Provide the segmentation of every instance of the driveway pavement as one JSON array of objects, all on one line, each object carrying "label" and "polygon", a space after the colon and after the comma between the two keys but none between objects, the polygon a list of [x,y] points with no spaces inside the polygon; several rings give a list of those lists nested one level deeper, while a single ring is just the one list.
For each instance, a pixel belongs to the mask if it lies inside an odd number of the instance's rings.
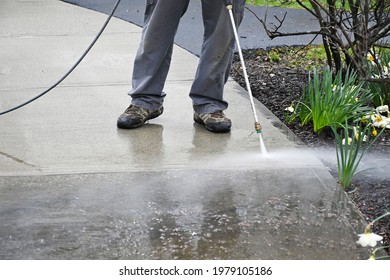
[{"label": "driveway pavement", "polygon": [[[271,40],[266,34],[262,25],[256,17],[247,10],[239,30],[241,47],[244,49],[251,49],[260,48],[265,49],[273,46],[292,45],[321,44],[321,37],[316,38],[312,35],[295,36],[287,37],[279,37]],[[175,40],[176,44],[189,51],[197,56],[200,54],[203,32],[203,25],[201,13],[201,0],[191,0],[187,12],[183,17],[179,26]],[[318,21],[307,12],[303,10],[287,9],[283,8],[269,7],[267,25],[271,30],[278,24],[276,17],[281,19],[286,15],[282,28],[278,30],[282,32],[312,31],[319,30]],[[143,21],[143,15],[145,0],[122,0],[118,10],[115,15],[116,17],[135,24],[142,27]],[[117,0],[65,0],[63,1],[96,11],[107,13],[111,12],[113,6]],[[260,18],[263,19],[266,13],[266,7],[248,5],[247,7]]]}]

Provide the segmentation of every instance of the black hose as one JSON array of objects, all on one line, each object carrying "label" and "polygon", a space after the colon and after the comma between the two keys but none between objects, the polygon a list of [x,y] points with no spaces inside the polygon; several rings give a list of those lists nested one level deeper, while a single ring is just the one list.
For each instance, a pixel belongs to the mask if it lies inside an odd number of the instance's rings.
[{"label": "black hose", "polygon": [[0,116],[18,109],[34,101],[43,96],[59,85],[62,82],[70,75],[81,62],[89,52],[102,34],[115,12],[121,1],[122,0],[117,0],[117,1],[107,19],[98,33],[92,42],[77,61],[76,62],[64,76],[63,76],[55,83],[47,89],[38,95],[31,99],[19,105],[5,111],[1,112],[0,111]]}]

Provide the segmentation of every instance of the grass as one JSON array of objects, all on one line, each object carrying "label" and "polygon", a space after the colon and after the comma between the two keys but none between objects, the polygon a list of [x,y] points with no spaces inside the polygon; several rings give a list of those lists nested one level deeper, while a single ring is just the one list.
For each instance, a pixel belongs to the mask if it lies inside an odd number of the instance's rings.
[{"label": "grass", "polygon": [[281,61],[282,59],[289,62],[287,66],[293,68],[293,67],[305,65],[306,70],[312,70],[315,68],[322,68],[326,63],[326,54],[324,49],[322,45],[317,46],[315,45],[307,45],[309,46],[283,47],[274,47],[267,50],[259,50],[257,55],[261,55],[262,53],[266,53],[270,61],[277,63]]},{"label": "grass", "polygon": [[[294,0],[248,0],[247,3],[252,5],[259,6],[263,6],[278,7],[287,8],[300,9],[304,9]],[[306,7],[311,7],[310,2],[307,0],[303,0],[301,1]],[[325,0],[319,0],[320,3],[325,4],[328,2]]]},{"label": "grass", "polygon": [[[294,0],[248,0],[247,3],[250,4],[257,6],[269,6],[278,7],[289,8],[302,9],[302,7]],[[309,4],[309,1],[305,0],[303,0],[303,3],[308,4]]]}]

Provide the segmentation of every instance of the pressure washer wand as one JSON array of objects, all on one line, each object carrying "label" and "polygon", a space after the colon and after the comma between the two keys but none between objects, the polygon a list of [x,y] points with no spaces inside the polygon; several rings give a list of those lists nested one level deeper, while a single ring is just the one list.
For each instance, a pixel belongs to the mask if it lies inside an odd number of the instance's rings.
[{"label": "pressure washer wand", "polygon": [[252,108],[253,114],[254,114],[255,124],[255,129],[257,133],[262,133],[262,127],[259,121],[257,116],[251,89],[248,77],[244,60],[242,53],[242,52],[236,27],[232,9],[233,9],[232,1],[230,0],[225,0],[225,4],[227,9],[229,13],[230,19],[232,26],[236,43],[237,45],[238,50],[244,77]]}]

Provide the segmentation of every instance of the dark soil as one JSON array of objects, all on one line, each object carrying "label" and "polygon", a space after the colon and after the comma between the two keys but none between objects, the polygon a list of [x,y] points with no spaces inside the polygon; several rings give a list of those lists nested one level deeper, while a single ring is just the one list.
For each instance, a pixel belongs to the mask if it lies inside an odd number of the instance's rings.
[{"label": "dark soil", "polygon": [[[292,101],[300,99],[305,85],[308,80],[308,68],[314,64],[323,65],[323,61],[318,61],[306,55],[305,51],[298,47],[290,47],[265,50],[246,50],[243,54],[253,96],[263,104],[291,130],[309,149],[326,149],[335,147],[333,136],[325,134],[320,135],[314,134],[311,125],[302,127],[298,121],[287,123],[285,109],[291,105]],[[350,189],[345,191],[360,210],[368,222],[390,210],[390,175],[384,176],[375,176],[373,172],[355,176]],[[390,149],[390,131],[388,128],[380,137],[370,149],[372,154],[378,153],[383,158],[388,157]],[[383,236],[383,246],[390,246],[390,217],[389,216],[374,225],[373,232]],[[235,56],[231,71],[231,77],[237,81],[242,87],[246,88],[239,59]],[[333,176],[337,179],[337,166],[324,160],[324,165],[330,169]],[[390,250],[386,251],[390,254]]]}]

